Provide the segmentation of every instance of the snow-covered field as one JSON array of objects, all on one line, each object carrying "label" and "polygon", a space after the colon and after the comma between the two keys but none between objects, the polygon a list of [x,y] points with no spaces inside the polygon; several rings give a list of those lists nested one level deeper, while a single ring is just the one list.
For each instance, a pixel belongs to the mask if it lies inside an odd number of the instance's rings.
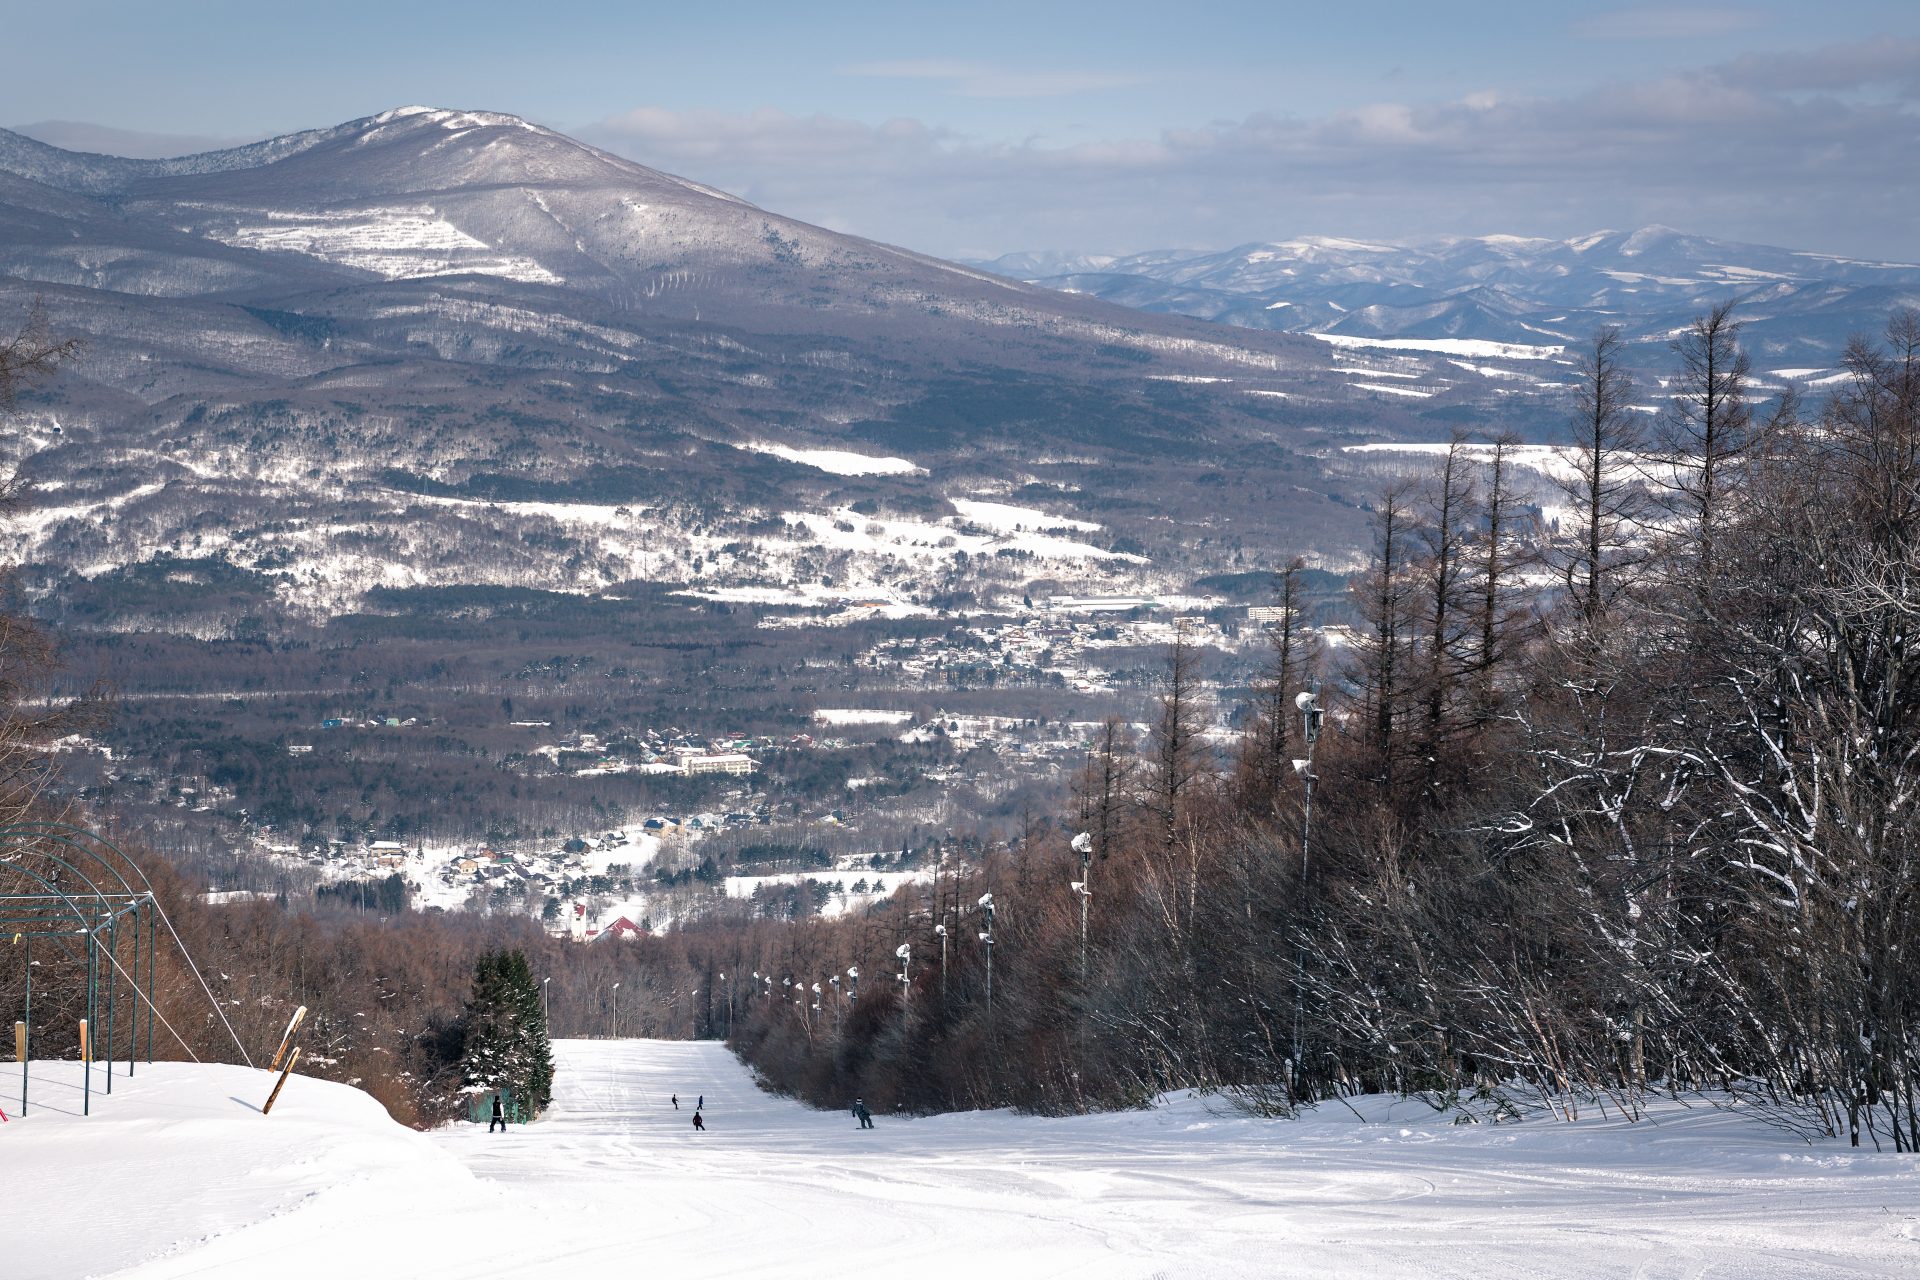
[{"label": "snow-covered field", "polygon": [[893,726],[909,724],[913,718],[912,712],[906,711],[860,708],[818,708],[812,713],[814,721],[824,724],[840,726],[855,725],[886,725]]},{"label": "snow-covered field", "polygon": [[[1049,1120],[989,1111],[910,1121],[883,1115],[864,1133],[841,1111],[817,1112],[761,1092],[722,1046],[713,1043],[560,1041],[555,1105],[540,1123],[493,1136],[472,1125],[423,1136],[395,1126],[357,1090],[295,1077],[270,1118],[256,1111],[270,1084],[265,1072],[175,1063],[146,1067],[79,1119],[73,1064],[35,1064],[36,1111],[0,1129],[0,1273],[12,1280],[76,1277],[554,1277],[631,1272],[676,1277],[1621,1276],[1834,1277],[1920,1274],[1920,1159],[1805,1144],[1738,1114],[1669,1105],[1636,1126],[1610,1119],[1456,1127],[1417,1102],[1371,1102],[1292,1123],[1238,1117],[1216,1100],[1183,1095],[1150,1112]],[[709,1132],[691,1130],[689,1103],[704,1094]]]},{"label": "snow-covered field", "polygon": [[[724,881],[725,892],[729,898],[750,898],[757,890],[803,884],[810,881],[824,885],[834,892],[819,909],[819,915],[837,917],[884,900],[906,885],[924,883],[931,879],[931,870],[882,872],[850,870],[817,870],[808,872],[760,876],[727,876]],[[855,885],[868,886],[863,890],[856,890]]]}]

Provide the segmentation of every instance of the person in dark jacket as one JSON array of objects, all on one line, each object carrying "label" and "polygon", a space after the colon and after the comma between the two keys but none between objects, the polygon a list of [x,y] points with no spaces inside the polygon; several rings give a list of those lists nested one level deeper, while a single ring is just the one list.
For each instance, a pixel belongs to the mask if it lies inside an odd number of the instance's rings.
[{"label": "person in dark jacket", "polygon": [[489,1134],[495,1131],[496,1126],[503,1132],[506,1127],[506,1120],[502,1097],[499,1092],[495,1092],[492,1097],[491,1116],[489,1127]]},{"label": "person in dark jacket", "polygon": [[705,1127],[702,1116],[698,1110],[693,1115],[692,1122],[693,1126],[696,1131],[705,1132]]},{"label": "person in dark jacket", "polygon": [[696,1111],[703,1110],[704,1108],[704,1095],[700,1095],[696,1105]]},{"label": "person in dark jacket", "polygon": [[870,1129],[874,1127],[870,1111],[862,1099],[856,1099],[853,1109],[853,1114],[859,1121],[859,1127],[863,1129]]},{"label": "person in dark jacket", "polygon": [[677,1094],[671,1096],[672,1104],[675,1110],[679,1110]]}]

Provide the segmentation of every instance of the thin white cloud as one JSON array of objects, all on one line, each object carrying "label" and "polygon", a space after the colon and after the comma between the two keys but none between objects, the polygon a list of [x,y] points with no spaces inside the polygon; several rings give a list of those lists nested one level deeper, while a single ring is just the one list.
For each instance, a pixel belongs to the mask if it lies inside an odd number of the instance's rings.
[{"label": "thin white cloud", "polygon": [[1875,41],[1751,59],[1556,97],[1520,98],[1482,92],[1442,103],[1384,102],[1310,117],[1263,114],[1197,127],[1062,146],[982,141],[907,119],[881,125],[764,111],[743,115],[635,111],[582,132],[615,151],[737,191],[767,209],[948,256],[986,256],[1017,249],[1055,247],[1102,251],[1215,246],[1313,232],[1388,238],[1497,231],[1555,235],[1654,221],[1725,237],[1900,260],[1920,258],[1920,114],[1880,92],[1908,54],[1899,42]]}]

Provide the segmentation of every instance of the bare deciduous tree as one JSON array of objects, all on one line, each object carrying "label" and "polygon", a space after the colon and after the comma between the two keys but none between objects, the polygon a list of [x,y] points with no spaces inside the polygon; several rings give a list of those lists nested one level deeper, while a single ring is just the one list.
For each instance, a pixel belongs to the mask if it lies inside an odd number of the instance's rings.
[{"label": "bare deciduous tree", "polygon": [[1569,424],[1571,473],[1559,479],[1569,507],[1568,522],[1554,548],[1555,569],[1565,587],[1570,607],[1589,637],[1599,629],[1627,574],[1642,554],[1649,495],[1643,471],[1648,440],[1643,424],[1631,405],[1636,388],[1624,361],[1625,343],[1617,327],[1597,331],[1579,357],[1575,412]]}]

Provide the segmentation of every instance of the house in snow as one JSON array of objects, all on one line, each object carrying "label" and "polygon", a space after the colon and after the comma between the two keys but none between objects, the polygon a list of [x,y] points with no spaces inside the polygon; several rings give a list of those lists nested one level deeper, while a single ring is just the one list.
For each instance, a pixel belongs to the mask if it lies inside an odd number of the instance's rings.
[{"label": "house in snow", "polygon": [[[621,916],[597,933],[597,939],[617,938],[634,939],[646,936],[647,931],[634,923],[627,917]],[[593,931],[589,931],[589,936],[594,936]]]}]

